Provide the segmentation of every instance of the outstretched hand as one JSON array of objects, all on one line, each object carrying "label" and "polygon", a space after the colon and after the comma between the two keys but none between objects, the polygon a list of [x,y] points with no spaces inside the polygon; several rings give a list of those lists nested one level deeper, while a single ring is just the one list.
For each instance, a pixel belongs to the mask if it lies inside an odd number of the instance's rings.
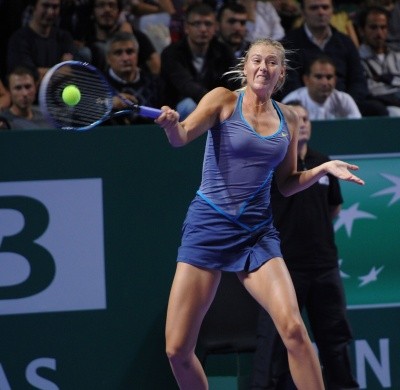
[{"label": "outstretched hand", "polygon": [[329,173],[333,175],[342,180],[353,182],[360,185],[364,185],[366,183],[361,179],[349,171],[351,170],[357,170],[360,168],[356,165],[347,163],[343,161],[337,160],[333,160],[327,163],[326,162],[326,167]]}]

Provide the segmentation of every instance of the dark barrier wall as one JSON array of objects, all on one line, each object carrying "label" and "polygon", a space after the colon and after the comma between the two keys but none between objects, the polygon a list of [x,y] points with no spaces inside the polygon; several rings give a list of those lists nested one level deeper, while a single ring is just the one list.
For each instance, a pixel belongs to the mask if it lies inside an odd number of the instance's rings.
[{"label": "dark barrier wall", "polygon": [[[169,290],[175,266],[176,249],[179,244],[181,224],[200,179],[204,137],[179,150],[170,147],[162,130],[154,125],[132,128],[99,128],[85,133],[73,133],[57,131],[0,132],[0,389],[94,389],[98,390],[135,389],[176,389],[164,352],[164,320]],[[375,166],[377,155],[383,167],[376,190],[369,189],[365,199],[381,200],[389,209],[391,232],[376,233],[372,242],[380,255],[373,264],[367,258],[366,241],[358,227],[378,218],[353,221],[350,240],[348,234],[348,219],[336,228],[344,259],[342,268],[351,299],[349,313],[356,339],[352,348],[355,370],[363,389],[400,388],[400,335],[400,300],[391,287],[399,275],[400,162],[400,121],[391,119],[370,120],[323,122],[314,124],[313,145],[330,154],[357,154],[352,159],[364,158],[369,167]],[[344,188],[347,209],[358,202],[360,211],[376,216],[376,209],[367,209],[351,189]],[[388,279],[389,288],[375,288],[381,276]],[[353,269],[354,262],[362,266],[367,260],[368,268]],[[372,182],[376,179],[369,168],[359,175],[370,173]],[[361,298],[357,292],[362,288],[364,294]]]}]

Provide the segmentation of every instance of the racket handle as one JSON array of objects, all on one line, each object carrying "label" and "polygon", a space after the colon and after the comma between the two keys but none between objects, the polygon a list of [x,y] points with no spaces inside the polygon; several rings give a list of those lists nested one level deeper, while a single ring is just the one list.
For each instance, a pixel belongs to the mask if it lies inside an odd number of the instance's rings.
[{"label": "racket handle", "polygon": [[158,118],[161,115],[162,111],[162,110],[144,106],[139,106],[138,108],[138,112],[141,116],[154,119]]}]

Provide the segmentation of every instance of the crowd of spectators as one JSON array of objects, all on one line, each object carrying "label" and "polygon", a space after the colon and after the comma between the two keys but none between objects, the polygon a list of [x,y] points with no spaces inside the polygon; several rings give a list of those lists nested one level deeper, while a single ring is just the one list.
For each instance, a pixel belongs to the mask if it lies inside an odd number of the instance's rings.
[{"label": "crowd of spectators", "polygon": [[[400,74],[400,0],[356,0],[352,1],[312,0],[18,0],[0,0],[0,115],[12,107],[12,95],[9,84],[9,74],[17,68],[30,69],[35,81],[36,99],[30,104],[37,105],[37,93],[41,80],[48,69],[59,62],[71,59],[89,62],[99,68],[118,90],[136,103],[159,106],[166,104],[176,107],[184,119],[206,92],[219,85],[234,89],[240,87],[225,75],[242,57],[251,41],[265,37],[281,41],[291,52],[287,82],[283,90],[274,97],[279,101],[285,101],[285,96],[301,88],[308,101],[321,105],[308,93],[310,82],[317,79],[310,72],[310,63],[320,56],[331,57],[334,76],[333,83],[322,86],[324,77],[319,79],[320,88],[332,88],[336,95],[348,96],[357,106],[350,117],[355,118],[354,111],[359,111],[361,116],[399,116],[398,101],[398,81]],[[343,111],[317,117],[321,119],[347,117]],[[135,47],[110,51],[112,45],[131,45]],[[133,117],[123,123],[143,123],[142,119]],[[391,101],[385,100],[381,91],[390,92]],[[113,66],[122,69],[125,76],[121,77]],[[381,42],[379,49],[373,46],[373,40]],[[375,16],[367,16],[371,6]],[[116,109],[121,107],[121,102],[116,103]]]}]

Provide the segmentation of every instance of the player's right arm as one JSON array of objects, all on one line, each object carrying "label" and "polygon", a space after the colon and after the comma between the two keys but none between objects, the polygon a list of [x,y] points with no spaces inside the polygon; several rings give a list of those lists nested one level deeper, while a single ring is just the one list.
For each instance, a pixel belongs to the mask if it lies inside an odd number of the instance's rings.
[{"label": "player's right arm", "polygon": [[169,141],[173,147],[178,147],[183,146],[197,138],[214,126],[229,117],[233,110],[237,95],[233,92],[222,87],[218,87],[209,92],[202,98],[194,111],[183,121],[179,123],[179,114],[174,110],[166,106],[162,107],[163,112],[155,122],[164,128]]}]

